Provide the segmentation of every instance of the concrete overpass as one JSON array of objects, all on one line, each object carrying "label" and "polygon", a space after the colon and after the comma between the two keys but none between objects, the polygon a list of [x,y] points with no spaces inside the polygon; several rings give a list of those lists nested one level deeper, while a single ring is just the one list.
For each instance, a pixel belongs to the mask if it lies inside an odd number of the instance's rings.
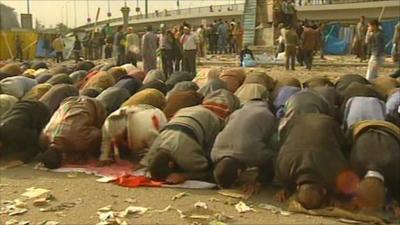
[{"label": "concrete overpass", "polygon": [[[195,25],[199,25],[205,22],[209,23],[220,18],[224,20],[230,20],[234,19],[241,22],[244,11],[244,4],[230,4],[228,5],[219,5],[213,6],[211,11],[210,6],[206,7],[189,8],[151,13],[148,14],[148,18],[141,14],[129,16],[128,23],[135,28],[136,31],[143,31],[146,26],[151,25],[158,27],[162,23],[169,27],[175,26],[184,22]],[[100,28],[109,23],[111,27],[115,27],[123,25],[123,21],[122,17],[97,22],[97,27]],[[73,30],[85,31],[94,29],[95,23],[91,23],[76,28]]]}]

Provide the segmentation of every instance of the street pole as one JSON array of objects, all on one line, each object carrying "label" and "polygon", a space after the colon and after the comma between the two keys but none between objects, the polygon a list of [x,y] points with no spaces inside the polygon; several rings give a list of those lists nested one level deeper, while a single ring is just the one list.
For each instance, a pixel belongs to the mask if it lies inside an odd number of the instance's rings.
[{"label": "street pole", "polygon": [[66,7],[66,25],[68,28],[69,22],[68,7],[68,3],[69,3],[67,0],[65,7]]},{"label": "street pole", "polygon": [[74,26],[76,29],[77,25],[77,21],[76,6],[76,0],[74,0]]},{"label": "street pole", "polygon": [[29,0],[27,0],[27,13],[30,14],[30,7]]},{"label": "street pole", "polygon": [[145,0],[145,18],[148,18],[148,0]]}]

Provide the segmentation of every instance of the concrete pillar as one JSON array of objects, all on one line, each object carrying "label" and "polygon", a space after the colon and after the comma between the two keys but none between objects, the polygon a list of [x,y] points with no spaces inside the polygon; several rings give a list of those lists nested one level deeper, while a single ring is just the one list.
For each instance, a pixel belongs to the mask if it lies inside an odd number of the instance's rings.
[{"label": "concrete pillar", "polygon": [[126,31],[128,26],[128,22],[129,16],[130,8],[126,6],[125,6],[121,8],[121,10],[123,17],[123,27],[124,31]]}]

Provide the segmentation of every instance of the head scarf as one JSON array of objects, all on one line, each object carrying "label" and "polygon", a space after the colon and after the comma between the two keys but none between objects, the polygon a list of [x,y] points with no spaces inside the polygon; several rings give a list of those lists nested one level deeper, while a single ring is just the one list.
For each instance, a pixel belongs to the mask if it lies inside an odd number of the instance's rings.
[{"label": "head scarf", "polygon": [[244,79],[244,84],[249,84],[253,83],[262,85],[267,88],[268,91],[273,91],[274,85],[274,80],[264,72],[252,72],[248,74],[247,73],[245,80]]},{"label": "head scarf", "polygon": [[145,84],[155,80],[159,80],[165,82],[166,80],[166,78],[163,72],[159,70],[153,70],[155,69],[151,70],[147,73],[147,74],[144,80],[143,79],[143,84]]},{"label": "head scarf", "polygon": [[206,96],[220,89],[227,89],[227,86],[225,82],[218,78],[216,79],[214,79],[208,80],[206,84],[197,91],[204,96]]},{"label": "head scarf", "polygon": [[337,106],[338,104],[338,96],[336,92],[336,89],[332,86],[318,86],[311,89],[313,90],[320,95],[332,106]]},{"label": "head scarf", "polygon": [[179,110],[183,108],[189,107],[201,104],[202,102],[203,96],[195,91],[191,90],[187,90],[189,91],[176,91],[171,94],[167,100],[166,105],[166,106],[163,110],[168,120]]},{"label": "head scarf", "polygon": [[59,74],[63,73],[68,74],[68,72],[69,72],[67,67],[63,65],[56,65],[56,66],[49,69],[49,72],[52,74]]},{"label": "head scarf", "polygon": [[290,118],[295,115],[301,115],[309,113],[316,113],[328,115],[332,116],[333,114],[332,108],[326,100],[316,92],[308,90],[304,90],[295,94],[288,99],[285,106],[285,117]]},{"label": "head scarf", "polygon": [[125,64],[121,66],[120,67],[124,69],[125,69],[126,73],[128,73],[133,70],[137,68],[133,65],[131,64]]},{"label": "head scarf", "polygon": [[240,107],[240,102],[238,98],[229,91],[225,89],[220,89],[216,91],[211,93],[204,98],[202,105],[215,113],[222,119],[224,119],[228,117],[231,113]]},{"label": "head scarf", "polygon": [[220,75],[220,79],[226,83],[227,87],[227,89],[233,93],[242,85],[245,79],[245,73],[243,69],[230,69],[225,71]]},{"label": "head scarf", "polygon": [[74,96],[78,96],[79,92],[77,88],[72,85],[68,84],[57,84],[50,88],[39,100],[48,106],[51,114],[52,114],[56,111],[63,100],[68,97]]},{"label": "head scarf", "polygon": [[221,71],[219,68],[205,68],[201,70],[200,70],[197,75],[194,79],[193,81],[200,87],[202,87],[210,80],[219,78]]},{"label": "head scarf", "polygon": [[22,100],[33,101],[39,101],[39,100],[46,92],[50,90],[53,85],[45,83],[41,84],[39,84],[35,86],[30,90],[23,96]]},{"label": "head scarf", "polygon": [[42,83],[46,83],[46,81],[50,79],[51,77],[52,79],[52,75],[48,73],[43,73],[41,74],[37,76],[36,75],[35,81],[36,79],[37,83],[41,84]]},{"label": "head scarf", "polygon": [[90,88],[99,88],[103,90],[107,89],[107,88],[112,86],[116,83],[115,80],[112,75],[104,71],[100,71],[102,72],[99,72],[88,80],[84,85],[82,88],[84,90]]},{"label": "head scarf", "polygon": [[73,82],[71,78],[66,74],[58,74],[53,76],[48,80],[45,82],[48,83],[52,85],[61,84],[73,84]]},{"label": "head scarf", "polygon": [[259,99],[257,100],[267,101],[269,96],[269,93],[266,87],[263,85],[255,83],[249,83],[247,84],[243,84],[235,93],[235,95],[239,98],[240,102],[242,105],[252,100]]},{"label": "head scarf", "polygon": [[6,64],[6,65],[0,68],[0,73],[3,73],[7,75],[7,77],[20,75],[23,72],[20,67],[19,64],[15,63],[9,63],[11,64]]},{"label": "head scarf", "polygon": [[164,94],[156,89],[149,88],[138,92],[122,104],[122,107],[128,106],[132,106],[136,105],[143,104],[151,105],[162,110],[165,106],[166,104],[166,100]]},{"label": "head scarf", "polygon": [[115,84],[114,87],[116,87],[125,88],[129,93],[131,95],[135,94],[139,89],[142,85],[142,82],[136,78],[132,77],[127,79],[122,79]]},{"label": "head scarf", "polygon": [[109,114],[113,112],[118,109],[121,105],[123,103],[130,97],[128,90],[118,87],[110,87],[105,90],[99,95],[95,98],[97,99],[102,103],[108,113]]},{"label": "head scarf", "polygon": [[16,97],[9,95],[4,94],[0,94],[0,118],[2,114],[3,114],[15,104],[19,100]]},{"label": "head scarf", "polygon": [[166,94],[168,90],[166,84],[163,82],[159,80],[155,80],[148,83],[142,85],[138,91],[140,91],[151,88],[152,89],[156,89],[161,92],[165,95]]}]

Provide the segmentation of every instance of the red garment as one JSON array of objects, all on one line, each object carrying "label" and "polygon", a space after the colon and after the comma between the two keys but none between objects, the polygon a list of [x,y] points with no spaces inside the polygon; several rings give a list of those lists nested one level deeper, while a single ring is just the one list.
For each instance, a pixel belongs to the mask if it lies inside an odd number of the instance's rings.
[{"label": "red garment", "polygon": [[125,187],[141,187],[139,186],[146,187],[161,187],[161,182],[152,181],[150,178],[143,176],[136,176],[128,175],[124,175],[119,177],[118,177],[115,182],[117,185]]},{"label": "red garment", "polygon": [[214,112],[220,119],[224,120],[229,116],[231,112],[228,106],[225,105],[212,102],[206,102],[202,104],[203,106],[204,107]]}]

